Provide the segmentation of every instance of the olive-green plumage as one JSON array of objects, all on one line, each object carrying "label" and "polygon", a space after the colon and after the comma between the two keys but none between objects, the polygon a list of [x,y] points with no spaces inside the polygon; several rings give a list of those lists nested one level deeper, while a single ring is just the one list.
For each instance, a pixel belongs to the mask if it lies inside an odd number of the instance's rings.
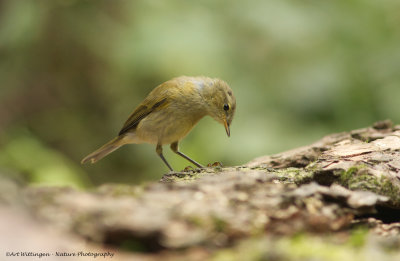
[{"label": "olive-green plumage", "polygon": [[133,112],[123,126],[118,136],[100,148],[83,159],[82,163],[90,162],[94,163],[125,144],[137,143],[148,143],[157,145],[156,152],[161,158],[171,171],[172,169],[162,154],[162,145],[167,144],[171,144],[171,149],[176,153],[190,161],[198,167],[202,167],[201,165],[182,153],[178,151],[178,142],[188,134],[201,118],[208,115],[212,117],[217,121],[224,125],[228,136],[230,135],[230,131],[229,127],[232,121],[236,107],[236,101],[232,91],[228,84],[219,79],[214,79],[206,77],[193,77],[181,76],[170,80],[156,87]]}]

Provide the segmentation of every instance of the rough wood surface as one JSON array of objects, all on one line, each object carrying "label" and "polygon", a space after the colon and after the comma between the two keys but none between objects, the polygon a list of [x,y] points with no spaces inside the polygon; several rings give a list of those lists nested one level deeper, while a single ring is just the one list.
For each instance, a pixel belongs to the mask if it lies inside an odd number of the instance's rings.
[{"label": "rough wood surface", "polygon": [[[6,239],[13,236],[13,232],[26,228],[22,245],[35,241],[40,251],[48,244],[48,249],[56,249],[61,244],[68,250],[112,251],[116,253],[112,260],[225,260],[337,260],[369,260],[373,254],[375,260],[400,260],[400,126],[392,126],[391,121],[385,121],[368,128],[327,136],[311,145],[275,155],[260,157],[243,166],[223,168],[219,166],[166,174],[160,181],[137,186],[106,184],[91,191],[80,191],[69,188],[47,187],[19,187],[9,180],[4,179],[0,183],[1,220],[0,229],[5,232],[0,239],[0,246],[16,247]],[[43,231],[38,240],[34,240],[39,230]]]}]

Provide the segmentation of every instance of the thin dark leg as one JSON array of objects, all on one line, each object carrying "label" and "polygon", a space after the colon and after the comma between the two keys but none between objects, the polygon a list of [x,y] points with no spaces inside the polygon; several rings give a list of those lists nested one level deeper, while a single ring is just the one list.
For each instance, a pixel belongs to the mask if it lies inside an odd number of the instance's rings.
[{"label": "thin dark leg", "polygon": [[189,157],[184,154],[178,150],[178,142],[173,142],[175,143],[172,143],[170,147],[172,151],[189,161],[195,165],[200,168],[204,168],[204,166],[203,166],[197,162],[193,160]]},{"label": "thin dark leg", "polygon": [[172,172],[173,170],[172,168],[169,164],[164,157],[162,153],[162,145],[158,144],[156,148],[156,152],[158,155],[163,161]]}]

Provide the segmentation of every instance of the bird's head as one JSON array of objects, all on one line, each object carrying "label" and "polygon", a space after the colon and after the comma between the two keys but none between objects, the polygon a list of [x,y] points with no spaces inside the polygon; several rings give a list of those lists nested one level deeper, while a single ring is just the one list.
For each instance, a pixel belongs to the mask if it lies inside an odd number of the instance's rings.
[{"label": "bird's head", "polygon": [[230,136],[230,126],[233,119],[236,107],[236,100],[232,90],[227,83],[223,81],[218,79],[214,79],[214,83],[212,85],[208,94],[207,101],[209,108],[208,112],[210,116],[220,123],[224,125],[227,135]]}]

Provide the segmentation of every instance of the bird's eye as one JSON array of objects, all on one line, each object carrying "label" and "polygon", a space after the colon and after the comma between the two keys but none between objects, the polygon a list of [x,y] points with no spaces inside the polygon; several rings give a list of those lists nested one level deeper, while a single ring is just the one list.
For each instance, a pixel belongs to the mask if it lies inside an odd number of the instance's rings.
[{"label": "bird's eye", "polygon": [[231,108],[230,107],[228,104],[224,104],[224,107],[223,107],[225,111],[227,111]]}]

